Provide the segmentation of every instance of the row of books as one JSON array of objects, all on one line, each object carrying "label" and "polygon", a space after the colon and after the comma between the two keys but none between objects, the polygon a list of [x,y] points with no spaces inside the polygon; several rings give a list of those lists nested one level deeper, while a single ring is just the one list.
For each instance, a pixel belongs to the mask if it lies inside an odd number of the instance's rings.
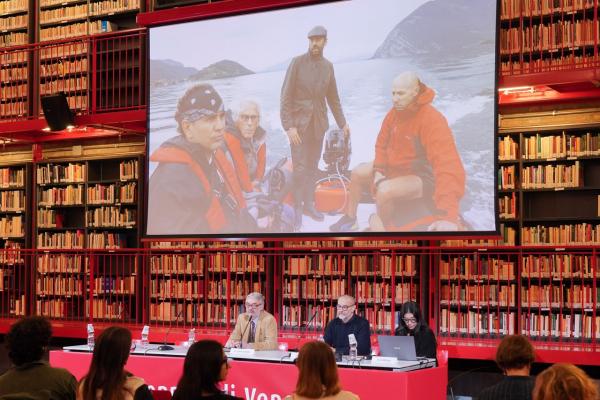
[{"label": "row of books", "polygon": [[83,163],[68,163],[67,165],[59,164],[50,164],[38,166],[36,171],[37,183],[41,185],[56,183],[77,183],[86,181],[87,171],[87,165]]},{"label": "row of books", "polygon": [[582,135],[569,135],[564,132],[560,135],[545,136],[538,134],[523,138],[523,158],[528,160],[555,158],[586,156],[595,156],[600,155],[600,133],[586,133]]},{"label": "row of books", "polygon": [[509,166],[501,166],[498,171],[498,189],[503,190],[517,189],[516,168],[513,164]]},{"label": "row of books", "polygon": [[63,44],[54,44],[43,47],[39,50],[40,57],[42,61],[47,60],[55,61],[53,60],[57,59],[60,63],[65,57],[78,56],[86,57],[88,52],[89,48],[88,42],[83,41],[79,42]]},{"label": "row of books", "polygon": [[75,73],[87,74],[88,68],[88,57],[81,57],[69,60],[59,59],[58,62],[47,63],[47,62],[40,63],[40,76],[43,78],[55,76],[63,76],[69,74],[77,74]]},{"label": "row of books", "polygon": [[259,249],[265,247],[265,241],[221,241],[223,242],[215,241],[155,241],[150,241],[150,249],[177,249],[186,248],[209,249],[245,248],[250,249]]},{"label": "row of books", "polygon": [[116,13],[129,11],[132,10],[139,10],[140,6],[140,0],[102,0],[89,3],[89,11],[90,15],[99,15]]},{"label": "row of books", "polygon": [[18,215],[16,216],[5,216],[0,219],[0,237],[20,237],[24,236],[23,216]]},{"label": "row of books", "polygon": [[126,235],[122,233],[106,232],[89,232],[87,239],[87,247],[94,249],[112,249],[123,248],[127,247],[127,239]]},{"label": "row of books", "polygon": [[594,338],[596,339],[600,338],[600,316],[595,316],[587,314],[576,313],[572,314],[552,314],[548,315],[531,313],[522,313],[521,318],[521,334],[535,338],[561,338],[565,339],[572,338],[577,339],[581,338],[590,339]]},{"label": "row of books", "polygon": [[82,279],[75,276],[61,276],[53,277],[46,275],[36,278],[36,295],[39,296],[55,295],[62,296],[80,296],[85,292],[83,291],[84,283]]},{"label": "row of books", "polygon": [[4,191],[0,192],[0,211],[4,212],[13,211],[23,211],[25,207],[25,194],[23,190],[12,190],[8,191]]},{"label": "row of books", "polygon": [[120,180],[127,180],[138,179],[138,172],[139,170],[138,161],[139,160],[136,159],[124,161],[120,163]]},{"label": "row of books", "polygon": [[528,189],[557,188],[574,188],[584,186],[583,169],[579,161],[575,161],[575,164],[537,165],[527,166],[522,169],[522,189]]},{"label": "row of books", "polygon": [[28,19],[29,18],[27,14],[22,14],[24,15],[19,15],[1,18],[0,19],[0,30],[27,29]]},{"label": "row of books", "polygon": [[522,258],[522,267],[521,276],[524,278],[551,278],[555,280],[578,278],[593,278],[593,262],[590,256],[586,255],[568,254],[555,254],[551,255],[539,255],[541,256],[527,255]]},{"label": "row of books", "polygon": [[12,298],[9,299],[9,313],[11,316],[13,315],[17,317],[26,315],[26,308],[25,295],[22,295]]},{"label": "row of books", "polygon": [[83,185],[69,185],[64,187],[53,187],[40,190],[38,205],[41,206],[51,206],[74,205],[83,205],[83,193],[84,195]]},{"label": "row of books", "polygon": [[328,255],[318,254],[320,255],[292,256],[285,260],[284,273],[288,275],[306,275],[310,274],[331,275],[346,275],[346,257],[335,255]]},{"label": "row of books", "polygon": [[[372,303],[389,304],[392,298],[392,290],[394,290],[394,286],[386,282],[381,283],[361,282],[356,282],[355,297],[358,303]],[[418,286],[414,283],[407,283],[397,283],[395,286],[395,291],[393,301],[397,304],[416,299],[418,296]]]},{"label": "row of books", "polygon": [[67,101],[71,110],[86,110],[88,107],[88,96],[86,95],[78,95],[70,94],[68,95],[67,96]]},{"label": "row of books", "polygon": [[[266,261],[264,255],[251,254],[247,253],[230,254],[228,259],[225,254],[218,254],[217,257],[210,257],[210,261],[208,264],[208,272],[220,273],[229,271],[235,273],[258,272],[265,272],[265,265]],[[227,260],[230,263],[227,265]]]},{"label": "row of books", "polygon": [[464,284],[458,283],[446,284],[442,284],[440,288],[440,304],[455,304],[471,306],[489,307],[504,306],[516,306],[516,284],[474,284],[470,286],[468,282]]},{"label": "row of books", "polygon": [[412,276],[416,275],[417,257],[414,255],[355,255],[350,258],[351,271],[350,272],[352,276],[376,276],[391,277],[392,275],[399,276]]},{"label": "row of books", "polygon": [[136,276],[105,276],[94,278],[93,285],[93,294],[110,294],[112,299],[117,295],[134,295],[136,291]]},{"label": "row of books", "polygon": [[0,81],[3,83],[8,83],[14,81],[27,79],[28,75],[28,71],[27,67],[13,67],[9,68],[0,68]]},{"label": "row of books", "polygon": [[10,85],[4,85],[0,86],[0,98],[5,99],[15,99],[27,97],[28,90],[26,84],[12,84]]},{"label": "row of books", "polygon": [[83,230],[74,230],[76,231],[56,232],[58,233],[50,232],[44,232],[37,235],[37,248],[42,249],[80,249],[84,247],[84,241],[85,237]]},{"label": "row of books", "polygon": [[28,105],[27,101],[18,101],[16,102],[4,103],[0,103],[0,115],[5,116],[20,116],[28,114]]},{"label": "row of books", "polygon": [[439,329],[440,335],[511,335],[516,333],[516,312],[498,311],[483,309],[479,309],[464,311],[459,310],[457,311],[445,308],[440,309]]},{"label": "row of books", "polygon": [[559,308],[583,308],[585,309],[592,308],[594,304],[600,305],[598,297],[600,293],[594,294],[595,290],[591,284],[566,286],[564,284],[560,286],[552,285],[553,284],[523,286],[521,289],[521,303],[522,307]]},{"label": "row of books", "polygon": [[511,19],[521,17],[529,17],[545,15],[557,12],[566,13],[570,16],[572,12],[580,10],[590,9],[594,7],[594,0],[501,0],[501,19]]},{"label": "row of books", "polygon": [[499,218],[506,219],[517,218],[518,213],[517,212],[517,197],[515,192],[508,195],[500,195],[498,199],[499,207],[498,206],[499,214]]},{"label": "row of books", "polygon": [[136,183],[132,182],[119,186],[119,190],[117,192],[115,183],[110,185],[98,184],[87,188],[87,203],[95,205],[133,203],[136,198]]},{"label": "row of books", "polygon": [[28,9],[29,3],[28,5],[28,0],[12,0],[10,1],[4,1],[0,2],[0,14],[2,14],[20,11],[27,11]]},{"label": "row of books", "polygon": [[[77,254],[70,255],[70,254],[53,253],[53,254],[45,253],[47,254],[38,255],[37,260],[37,271],[42,274],[49,273],[63,273],[68,274],[86,272],[88,271],[88,266],[87,257]],[[85,270],[84,267],[84,260],[85,262]]]},{"label": "row of books", "polygon": [[535,52],[577,48],[583,46],[592,46],[600,40],[600,32],[598,31],[593,18],[576,21],[566,20],[553,23],[547,23],[535,25],[528,27],[519,27],[504,29],[500,29],[500,55],[506,55],[517,54],[525,52]]},{"label": "row of books", "polygon": [[88,21],[80,23],[75,23],[63,26],[56,26],[40,29],[40,42],[63,39],[73,37],[98,34],[98,33],[111,32],[118,29],[117,25],[109,21],[103,20],[99,20],[97,21]]},{"label": "row of books", "polygon": [[204,276],[205,259],[204,256],[197,253],[193,254],[173,254],[155,255],[150,258],[150,272],[154,274],[163,274],[167,275],[172,273],[179,274],[192,274],[196,276]]},{"label": "row of books", "polygon": [[596,224],[581,223],[579,224],[561,225],[556,227],[539,225],[528,227],[521,228],[521,243],[524,245],[587,245],[600,243],[600,225]]},{"label": "row of books", "polygon": [[[323,330],[328,322],[336,317],[336,311],[335,307],[312,304],[305,305],[282,305],[281,326],[284,328],[301,328],[307,330]],[[307,325],[311,317],[310,326]]]},{"label": "row of books", "polygon": [[37,220],[36,220],[38,228],[61,228],[64,226],[64,222],[65,214],[61,212],[57,212],[52,209],[39,209],[37,213]]},{"label": "row of books", "polygon": [[40,83],[40,95],[50,94],[58,92],[63,92],[84,91],[88,89],[88,82],[87,75],[83,75],[70,78],[66,78],[53,77],[53,79],[47,79]]},{"label": "row of books", "polygon": [[83,18],[87,17],[88,5],[86,4],[80,4],[82,5],[77,5],[52,9],[48,10],[42,10],[39,15],[40,15],[40,23],[43,24],[66,21],[66,20]]},{"label": "row of books", "polygon": [[330,300],[334,300],[342,295],[346,294],[346,289],[347,285],[346,281],[342,279],[320,280],[308,280],[284,278],[282,288],[284,298],[295,299],[301,298],[309,302],[315,299]]},{"label": "row of books", "polygon": [[4,35],[0,35],[0,47],[9,47],[23,45],[28,43],[28,37],[27,33],[17,32],[13,32]]},{"label": "row of books", "polygon": [[128,320],[132,318],[128,313],[129,305],[121,301],[117,301],[110,299],[97,299],[90,305],[91,311],[91,317],[98,320]]},{"label": "row of books", "polygon": [[247,294],[253,292],[261,292],[265,282],[257,281],[241,280],[233,281],[225,279],[221,279],[220,281],[214,280],[209,280],[208,283],[207,297],[212,300],[217,300],[225,302],[226,298],[237,300],[244,300]]},{"label": "row of books", "polygon": [[169,301],[163,301],[165,302],[151,303],[150,306],[150,320],[154,322],[170,322],[179,321],[191,324],[205,324],[204,311],[204,303],[180,303]]},{"label": "row of books", "polygon": [[[551,53],[548,57],[532,59],[527,60],[509,61],[502,61],[500,64],[500,72],[502,76],[536,73],[550,71],[557,71],[567,69],[594,67],[598,64],[593,52],[593,48],[589,50],[584,50],[582,55],[570,54],[559,54]],[[529,56],[525,52],[524,57]]]},{"label": "row of books", "polygon": [[201,299],[204,297],[205,289],[205,281],[201,279],[199,280],[190,280],[179,278],[167,278],[163,279],[151,279],[150,284],[150,293],[152,298],[168,299],[172,298],[183,299]]},{"label": "row of books", "polygon": [[519,146],[512,136],[504,136],[498,138],[498,159],[502,161],[512,160],[516,160],[519,153]]},{"label": "row of books", "polygon": [[137,212],[133,209],[122,209],[118,207],[103,207],[105,206],[86,211],[86,226],[91,227],[132,227],[136,225],[137,221]]},{"label": "row of books", "polygon": [[444,280],[451,279],[471,279],[484,281],[493,280],[511,280],[515,279],[515,261],[500,259],[501,258],[484,257],[476,261],[471,256],[455,256],[447,260],[444,259],[440,260],[440,279]]}]

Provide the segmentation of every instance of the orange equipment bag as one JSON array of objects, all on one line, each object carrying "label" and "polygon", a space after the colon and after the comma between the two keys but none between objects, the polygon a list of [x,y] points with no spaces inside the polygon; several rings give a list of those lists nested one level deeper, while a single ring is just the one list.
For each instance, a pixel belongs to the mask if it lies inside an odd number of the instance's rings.
[{"label": "orange equipment bag", "polygon": [[332,212],[340,212],[344,210],[349,194],[348,183],[342,181],[342,179],[336,178],[332,179],[328,179],[319,181],[315,189],[315,207],[318,211],[327,213]]}]

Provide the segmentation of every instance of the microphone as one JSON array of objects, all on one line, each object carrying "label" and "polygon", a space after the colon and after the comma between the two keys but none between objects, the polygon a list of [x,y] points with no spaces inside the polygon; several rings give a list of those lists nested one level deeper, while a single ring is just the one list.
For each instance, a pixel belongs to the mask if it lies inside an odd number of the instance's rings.
[{"label": "microphone", "polygon": [[240,339],[240,344],[243,340],[243,337],[249,326],[251,321],[251,316],[247,314],[246,313],[246,318],[247,322],[246,326],[242,332]]},{"label": "microphone", "polygon": [[[156,350],[163,351],[174,350],[173,346],[167,344],[168,335],[169,335],[173,327],[173,325],[171,325],[166,332],[163,344],[159,345]],[[174,322],[177,323],[180,317],[182,316],[183,312],[183,307],[176,316],[176,318]]]},{"label": "microphone", "polygon": [[319,312],[318,308],[309,319],[305,325],[304,328],[304,333],[306,333],[307,332],[310,325],[313,321]]}]

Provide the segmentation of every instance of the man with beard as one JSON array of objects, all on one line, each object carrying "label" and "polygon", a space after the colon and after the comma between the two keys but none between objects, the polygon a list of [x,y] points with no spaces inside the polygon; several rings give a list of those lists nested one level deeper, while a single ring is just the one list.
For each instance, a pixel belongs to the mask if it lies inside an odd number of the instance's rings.
[{"label": "man with beard", "polygon": [[[422,228],[431,231],[454,231],[459,229],[459,204],[465,190],[465,172],[451,131],[445,118],[432,104],[435,93],[420,81],[415,72],[405,72],[395,78],[392,85],[393,108],[387,113],[380,130],[376,143],[374,162],[361,164],[352,169],[349,200],[344,215],[334,224],[329,227],[331,231],[346,231],[357,230],[357,208],[364,188],[370,188],[374,196],[378,212],[370,218],[371,229],[376,231],[391,230],[413,230]],[[395,220],[400,215],[403,222],[399,227]]]},{"label": "man with beard", "polygon": [[327,111],[328,105],[338,125],[347,136],[351,133],[343,113],[340,101],[332,63],[322,56],[327,40],[327,30],[321,26],[317,26],[308,32],[309,51],[293,59],[288,68],[282,88],[280,103],[280,115],[283,126],[290,140],[294,179],[295,229],[301,228],[303,213],[317,221],[324,221],[324,215],[314,208],[314,197],[315,183],[318,177],[318,164],[320,160],[324,135],[329,126]]}]

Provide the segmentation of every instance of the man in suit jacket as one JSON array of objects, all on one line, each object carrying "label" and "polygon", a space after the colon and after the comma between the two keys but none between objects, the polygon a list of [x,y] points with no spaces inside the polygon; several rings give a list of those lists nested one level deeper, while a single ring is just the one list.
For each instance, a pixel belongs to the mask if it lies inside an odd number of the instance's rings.
[{"label": "man in suit jacket", "polygon": [[247,295],[245,303],[246,312],[239,315],[235,327],[226,344],[226,347],[233,347],[252,348],[256,350],[275,350],[278,348],[277,337],[277,324],[275,318],[269,313],[264,310],[264,296],[256,291]]},{"label": "man in suit jacket", "polygon": [[329,126],[327,111],[327,105],[329,106],[338,126],[342,128],[347,138],[350,133],[341,105],[332,63],[322,56],[327,40],[327,30],[321,26],[316,26],[308,33],[309,51],[293,59],[288,67],[281,92],[280,105],[280,114],[282,125],[290,140],[294,177],[295,224],[297,230],[301,226],[303,213],[318,221],[324,221],[324,215],[314,208],[314,193],[324,136]]}]

